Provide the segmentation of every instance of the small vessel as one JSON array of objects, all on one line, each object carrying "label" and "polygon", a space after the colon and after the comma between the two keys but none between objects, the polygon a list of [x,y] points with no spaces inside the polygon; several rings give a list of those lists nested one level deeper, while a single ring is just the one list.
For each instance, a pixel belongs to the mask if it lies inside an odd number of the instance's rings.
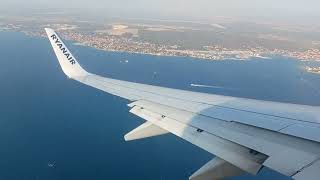
[{"label": "small vessel", "polygon": [[49,162],[48,165],[48,167],[52,168],[55,167],[55,162]]}]

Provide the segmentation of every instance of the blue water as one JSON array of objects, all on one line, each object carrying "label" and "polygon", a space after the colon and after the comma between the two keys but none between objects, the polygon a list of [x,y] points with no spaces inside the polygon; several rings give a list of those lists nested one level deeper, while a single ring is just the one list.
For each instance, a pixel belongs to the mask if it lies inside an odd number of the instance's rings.
[{"label": "blue water", "polygon": [[[125,134],[144,121],[129,113],[126,105],[128,101],[115,97],[66,78],[60,69],[47,39],[28,37],[20,33],[6,32],[0,32],[0,39],[0,150],[0,180],[81,180],[94,179],[101,180],[110,179],[121,180],[125,179],[168,180],[186,180],[190,175],[214,156],[189,143],[172,135],[166,135],[153,138],[129,142],[122,140]],[[281,57],[275,57],[271,60],[255,60],[243,62],[237,61],[200,61],[189,58],[171,57],[157,57],[124,53],[106,52],[79,46],[74,46],[69,42],[70,49],[80,62],[84,68],[91,72],[119,79],[190,90],[252,98],[313,105],[320,105],[320,75],[305,73],[301,67],[305,64],[298,61]],[[271,170],[264,169],[257,177],[247,176],[231,178],[235,180],[253,179],[270,180],[286,180],[287,178]],[[225,88],[203,88],[191,87],[190,83],[220,86]],[[122,63],[127,59],[129,63]],[[47,163],[55,165],[50,167]]]}]

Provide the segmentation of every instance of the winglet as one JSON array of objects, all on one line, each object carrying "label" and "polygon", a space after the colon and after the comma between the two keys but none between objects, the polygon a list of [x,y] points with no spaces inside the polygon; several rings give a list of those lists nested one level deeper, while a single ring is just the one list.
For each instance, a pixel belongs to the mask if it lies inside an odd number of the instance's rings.
[{"label": "winglet", "polygon": [[72,78],[84,76],[88,75],[89,73],[84,70],[77,61],[65,45],[62,40],[54,30],[47,28],[45,28],[45,30],[58,60],[61,67],[64,73],[70,78]]}]

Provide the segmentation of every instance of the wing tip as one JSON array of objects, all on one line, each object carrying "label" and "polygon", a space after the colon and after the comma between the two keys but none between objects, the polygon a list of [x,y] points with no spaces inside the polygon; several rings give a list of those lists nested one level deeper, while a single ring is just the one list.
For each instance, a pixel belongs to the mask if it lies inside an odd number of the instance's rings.
[{"label": "wing tip", "polygon": [[52,34],[55,32],[53,29],[49,28],[44,28],[45,31],[47,35]]},{"label": "wing tip", "polygon": [[85,76],[89,74],[89,73],[82,68],[79,64],[76,59],[69,50],[63,42],[62,40],[54,30],[50,28],[44,28],[47,34],[48,38],[57,57],[59,63],[64,73],[70,78]]}]

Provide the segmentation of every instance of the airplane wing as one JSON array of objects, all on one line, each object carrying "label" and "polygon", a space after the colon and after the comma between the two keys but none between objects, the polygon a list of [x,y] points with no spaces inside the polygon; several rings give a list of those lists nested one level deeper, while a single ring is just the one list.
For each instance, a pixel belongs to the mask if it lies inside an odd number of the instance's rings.
[{"label": "airplane wing", "polygon": [[58,35],[51,29],[45,29],[52,46],[63,71],[68,77],[87,85],[117,96],[130,100],[130,112],[146,120],[146,122],[124,136],[127,141],[165,134],[169,132],[217,156],[193,174],[189,179],[196,180],[222,179],[228,177],[240,175],[247,172],[255,175],[265,166],[298,180],[318,180],[320,176],[320,107],[290,104],[256,100],[194,92],[154,86],[112,79],[89,73],[82,68]]}]

